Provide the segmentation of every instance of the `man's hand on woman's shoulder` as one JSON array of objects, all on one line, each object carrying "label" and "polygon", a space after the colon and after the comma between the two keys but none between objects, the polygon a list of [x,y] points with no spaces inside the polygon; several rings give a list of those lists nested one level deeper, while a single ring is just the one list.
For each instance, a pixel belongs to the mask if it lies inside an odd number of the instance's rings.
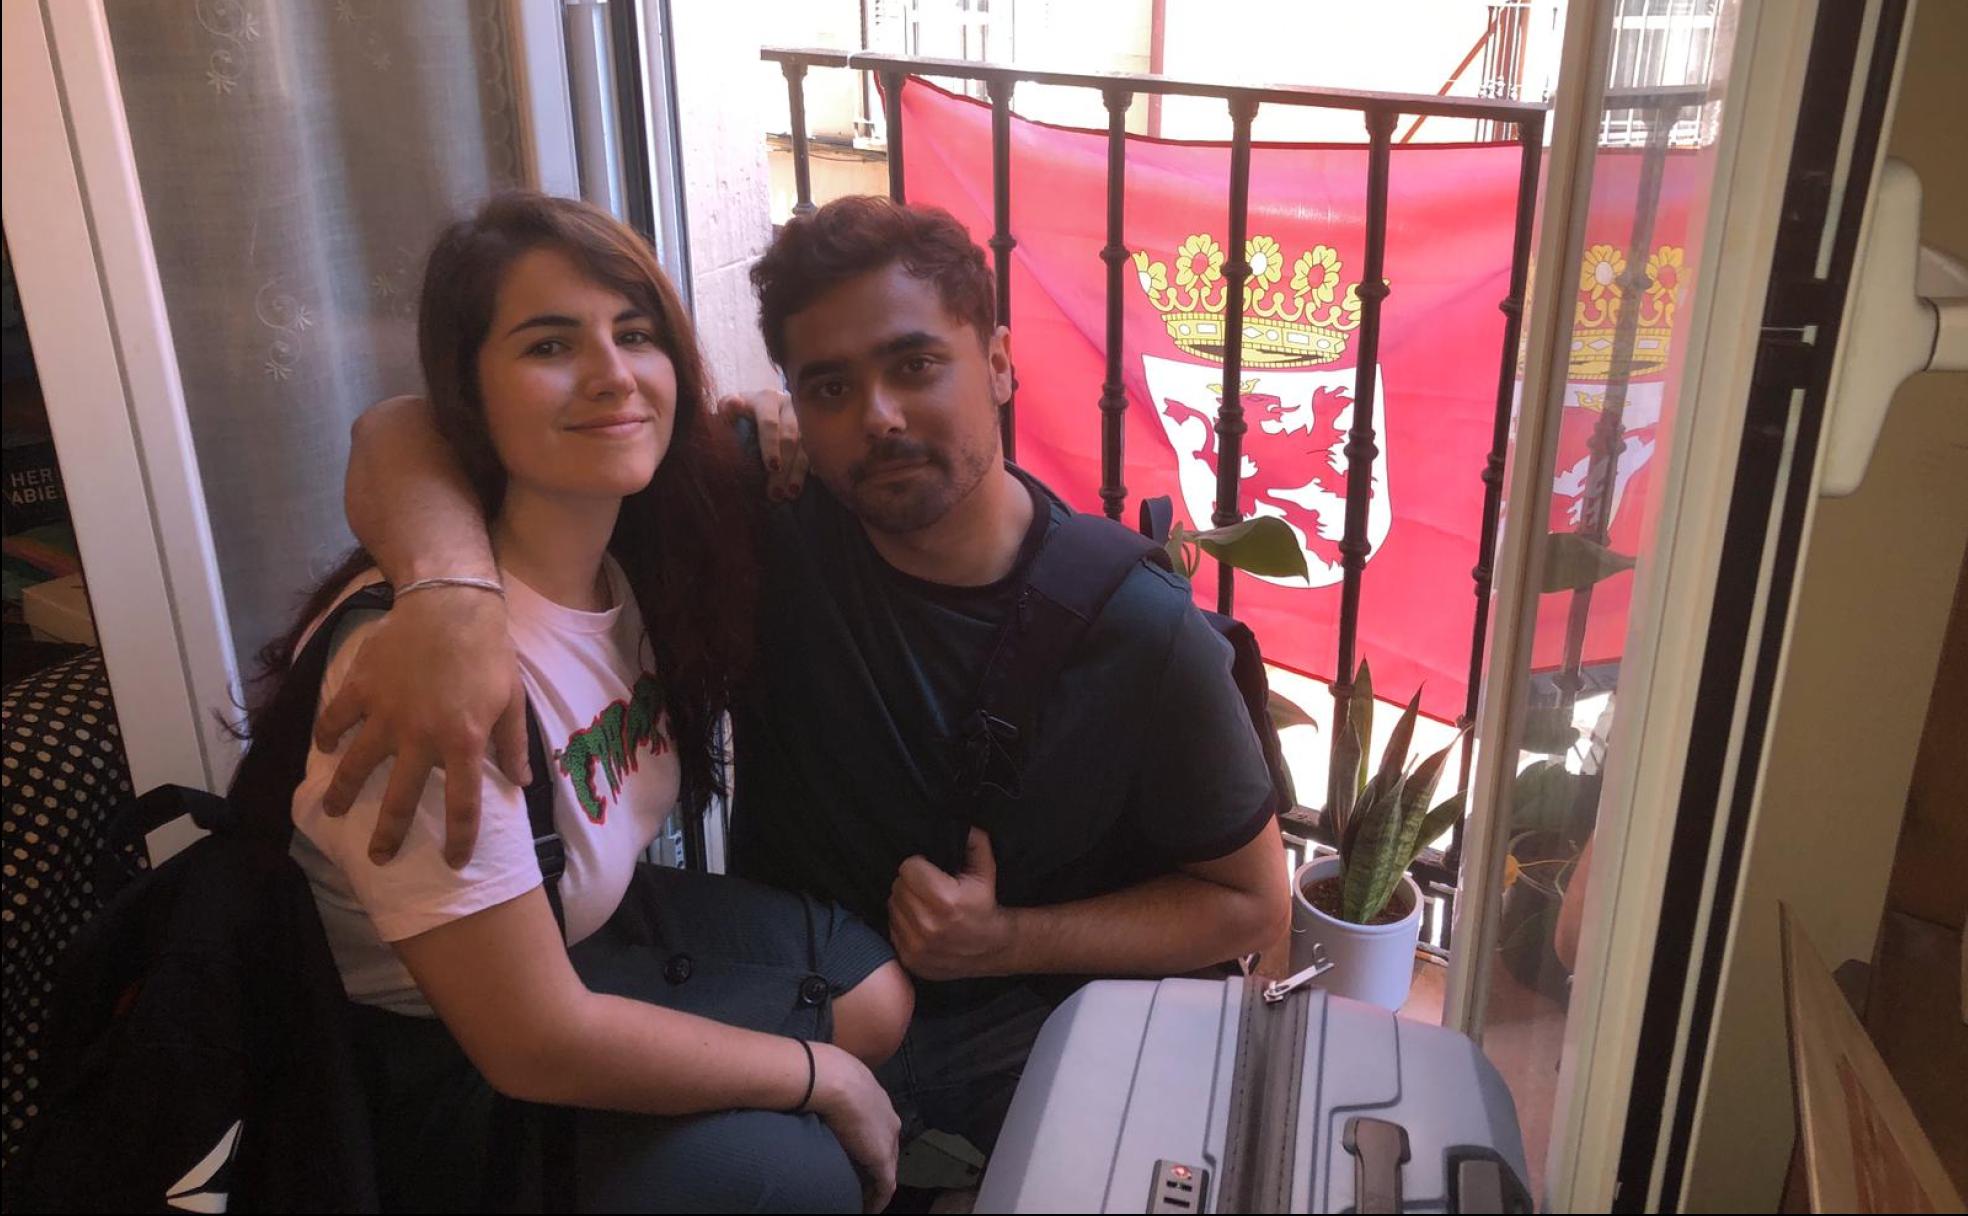
[{"label": "man's hand on woman's shoulder", "polygon": [[456,868],[470,860],[478,832],[482,761],[489,746],[501,771],[518,786],[528,781],[524,699],[503,600],[490,592],[469,588],[432,588],[403,597],[364,642],[335,698],[316,717],[315,742],[329,751],[352,729],[356,730],[322,799],[328,814],[343,815],[378,766],[386,759],[395,758],[369,852],[373,861],[386,863],[402,846],[432,768],[445,771],[446,859]]}]

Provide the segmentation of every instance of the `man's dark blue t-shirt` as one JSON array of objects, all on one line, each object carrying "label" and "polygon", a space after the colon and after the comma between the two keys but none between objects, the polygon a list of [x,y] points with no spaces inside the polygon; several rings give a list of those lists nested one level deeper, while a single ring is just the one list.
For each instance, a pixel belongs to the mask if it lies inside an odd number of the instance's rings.
[{"label": "man's dark blue t-shirt", "polygon": [[738,711],[733,870],[747,877],[833,899],[880,929],[899,864],[913,854],[947,858],[952,816],[971,813],[992,839],[1001,905],[1054,905],[1111,892],[1188,864],[1228,855],[1270,825],[1270,783],[1261,748],[1231,674],[1232,651],[1194,608],[1184,580],[1144,564],[1130,572],[1059,674],[1020,761],[1021,796],[971,803],[958,790],[959,739],[993,643],[1039,547],[1070,509],[1031,477],[1014,469],[1034,496],[1034,519],[1011,573],[991,586],[960,588],[929,583],[899,572],[878,555],[857,518],[816,482],[801,498],[770,513],[755,678]]}]

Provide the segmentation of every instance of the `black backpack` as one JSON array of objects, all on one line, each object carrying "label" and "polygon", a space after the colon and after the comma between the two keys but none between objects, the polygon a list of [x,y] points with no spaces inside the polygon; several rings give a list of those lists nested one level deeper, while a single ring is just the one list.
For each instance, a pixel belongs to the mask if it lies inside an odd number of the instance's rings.
[{"label": "black backpack", "polygon": [[[124,809],[112,830],[116,839],[133,839],[186,813],[210,834],[127,885],[77,937],[65,959],[50,1006],[51,1083],[28,1141],[5,1175],[7,1210],[77,1212],[376,1211],[379,1203],[367,1108],[349,1031],[347,999],[305,875],[288,855],[291,793],[304,774],[308,742],[303,736],[284,749],[256,748],[243,762],[228,798],[170,785],[151,790]],[[330,611],[295,661],[280,695],[317,699],[338,624],[352,610],[388,610],[391,590],[380,585],[361,589]],[[561,843],[553,829],[551,788],[537,724],[527,707],[534,782],[525,795],[550,903],[560,923]],[[563,1186],[572,1156],[551,1150],[542,1164]],[[518,1118],[506,1118],[501,1134],[520,1135]],[[565,1134],[567,1120],[549,1119],[549,1135]]]},{"label": "black backpack", "polygon": [[377,1204],[367,1117],[345,1026],[344,994],[306,879],[283,850],[244,828],[233,805],[208,793],[168,785],[149,792],[126,809],[128,831],[165,823],[185,811],[212,833],[123,889],[70,947],[50,1008],[51,1085],[28,1143],[8,1172],[9,1209],[32,1211],[373,1211]]},{"label": "black backpack", "polygon": [[[9,1206],[42,1211],[374,1211],[377,1199],[367,1116],[348,1035],[345,994],[305,877],[286,852],[292,829],[287,799],[305,768],[306,738],[277,756],[261,747],[244,762],[231,799],[172,785],[150,791],[119,813],[112,835],[133,839],[185,813],[209,834],[124,888],[77,937],[66,958],[50,1005],[50,1089],[28,1144],[8,1174]],[[387,588],[352,595],[329,614],[295,662],[288,684],[294,697],[318,695],[336,628],[348,611],[389,607]]]},{"label": "black backpack", "polygon": [[[1084,634],[1132,570],[1143,561],[1167,570],[1173,568],[1165,546],[1173,514],[1169,498],[1159,497],[1142,501],[1138,533],[1099,515],[1072,513],[1051,533],[1032,562],[1026,581],[1000,630],[982,675],[975,707],[962,726],[959,785],[971,801],[991,796],[1018,797],[1021,741],[1030,738],[1055,680]],[[1233,648],[1232,674],[1261,745],[1272,785],[1270,808],[1275,815],[1291,810],[1296,802],[1276,728],[1269,714],[1269,690],[1263,659],[1253,631],[1232,617],[1204,610],[1204,618]],[[967,814],[953,827],[954,847],[945,860],[960,864],[972,816]]]}]

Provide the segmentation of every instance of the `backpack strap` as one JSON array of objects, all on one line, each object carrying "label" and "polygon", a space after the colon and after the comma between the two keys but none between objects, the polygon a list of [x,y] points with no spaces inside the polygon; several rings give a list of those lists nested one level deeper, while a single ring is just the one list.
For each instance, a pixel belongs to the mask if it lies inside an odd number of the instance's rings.
[{"label": "backpack strap", "polygon": [[553,810],[554,794],[547,754],[538,720],[529,698],[525,706],[530,781],[524,791],[530,830],[547,898],[562,939],[566,937],[566,919],[559,881],[565,870],[565,846],[555,824]]},{"label": "backpack strap", "polygon": [[1138,514],[1140,534],[1158,544],[1166,544],[1173,526],[1173,506],[1170,496],[1163,495],[1144,499],[1140,502]]},{"label": "backpack strap", "polygon": [[[292,840],[291,795],[305,774],[312,730],[277,740],[255,742],[242,757],[228,789],[225,815],[198,819],[199,825],[213,831],[240,830],[284,852]],[[390,585],[378,582],[360,588],[331,607],[293,657],[276,693],[275,714],[292,712],[312,721],[340,627],[351,613],[361,611],[388,612],[394,600]]]},{"label": "backpack strap", "polygon": [[306,689],[311,697],[318,698],[334,648],[334,638],[341,624],[351,613],[361,611],[388,612],[393,604],[393,590],[389,584],[380,582],[362,587],[330,608],[292,662],[286,677],[288,683]]},{"label": "backpack strap", "polygon": [[1135,566],[1146,560],[1167,567],[1169,558],[1158,544],[1100,516],[1075,513],[1055,527],[1031,562],[1026,579],[997,635],[980,680],[976,707],[962,724],[958,787],[965,806],[941,861],[954,873],[962,866],[968,832],[984,799],[994,795],[1016,800],[1022,796],[1019,768],[1024,746],[1036,729],[1039,713],[1058,676],[1092,623]]}]

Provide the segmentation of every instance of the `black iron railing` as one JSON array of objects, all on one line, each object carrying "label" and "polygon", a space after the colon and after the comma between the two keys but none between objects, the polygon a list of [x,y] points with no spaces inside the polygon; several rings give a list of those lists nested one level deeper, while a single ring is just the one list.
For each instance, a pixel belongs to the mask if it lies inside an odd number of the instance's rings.
[{"label": "black iron railing", "polygon": [[[1107,189],[1105,375],[1098,404],[1102,443],[1100,498],[1107,516],[1120,520],[1128,495],[1122,472],[1124,418],[1127,402],[1122,377],[1122,333],[1127,109],[1136,95],[1209,97],[1225,102],[1231,118],[1223,392],[1216,421],[1218,476],[1213,524],[1238,523],[1241,440],[1246,427],[1240,379],[1243,351],[1251,126],[1261,105],[1345,110],[1361,114],[1368,141],[1365,240],[1352,427],[1347,438],[1348,484],[1341,552],[1342,598],[1333,689],[1335,722],[1343,721],[1353,689],[1361,587],[1368,553],[1369,498],[1379,448],[1373,424],[1382,303],[1390,291],[1384,279],[1389,159],[1396,125],[1403,116],[1479,120],[1495,132],[1514,131],[1521,157],[1508,294],[1498,305],[1507,318],[1498,363],[1492,444],[1482,467],[1472,471],[1484,485],[1466,702],[1459,725],[1474,724],[1483,666],[1496,533],[1515,384],[1546,116],[1543,104],[1481,98],[1336,90],[1293,85],[1251,86],[1208,83],[1151,75],[1042,71],[978,62],[811,49],[767,48],[761,58],[779,63],[787,81],[798,215],[812,211],[803,86],[809,66],[870,71],[883,83],[890,195],[906,199],[901,91],[911,75],[984,82],[992,110],[994,232],[988,242],[996,262],[999,323],[1010,323],[1010,255],[1017,242],[1010,225],[1010,99],[1017,82],[1094,89],[1102,95],[1109,117]],[[1462,827],[1457,824],[1446,854],[1425,854],[1413,871],[1431,897],[1430,919],[1448,916],[1459,867]],[[1656,91],[1621,99],[1626,108],[1676,111],[1690,104],[1690,90]],[[1285,828],[1301,848],[1316,830],[1317,812],[1302,806],[1286,816]],[[1218,609],[1228,615],[1234,606],[1235,571],[1219,565]],[[1005,451],[1015,454],[1015,407],[1007,402],[1001,421]],[[1457,788],[1467,791],[1472,747],[1464,745]],[[1446,941],[1446,919],[1423,928],[1431,940]],[[1597,444],[1591,449],[1595,474],[1603,457]]]}]

